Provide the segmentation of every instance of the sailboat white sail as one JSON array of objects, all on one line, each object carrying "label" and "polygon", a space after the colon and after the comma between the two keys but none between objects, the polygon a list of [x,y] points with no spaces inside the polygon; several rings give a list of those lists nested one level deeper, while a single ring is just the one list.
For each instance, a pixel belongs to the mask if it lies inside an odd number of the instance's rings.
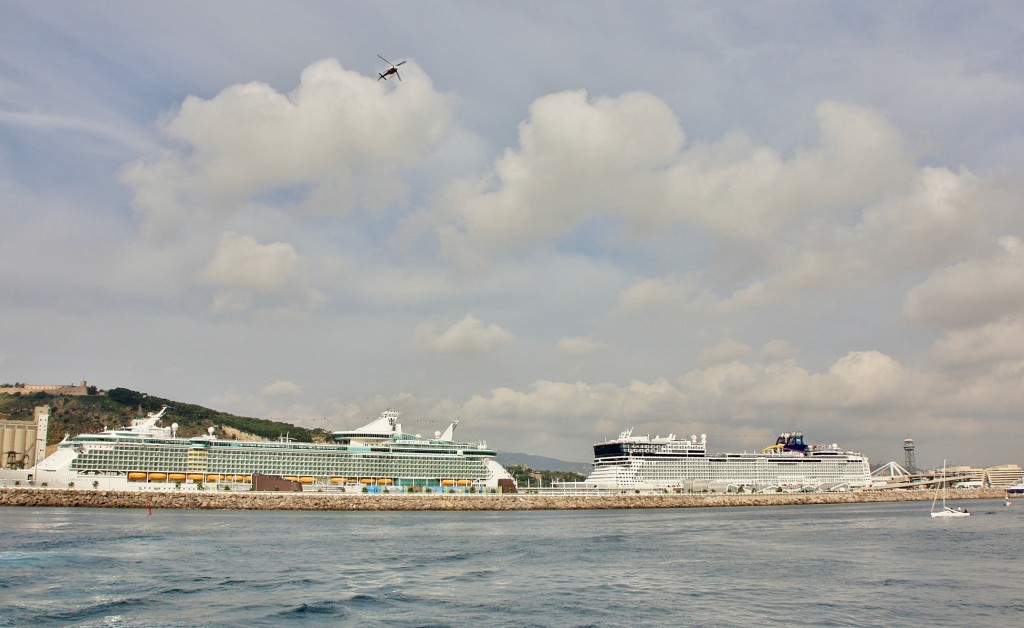
[{"label": "sailboat white sail", "polygon": [[966,517],[971,515],[965,508],[954,509],[946,505],[946,486],[945,477],[946,461],[944,460],[943,465],[941,487],[942,507],[940,511],[935,509],[940,490],[937,486],[933,499],[930,513],[931,517]]}]

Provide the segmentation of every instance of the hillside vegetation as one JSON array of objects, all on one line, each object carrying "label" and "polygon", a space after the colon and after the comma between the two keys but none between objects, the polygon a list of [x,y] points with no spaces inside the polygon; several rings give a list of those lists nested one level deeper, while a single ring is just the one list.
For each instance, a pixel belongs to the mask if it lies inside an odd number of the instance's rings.
[{"label": "hillside vegetation", "polygon": [[124,388],[114,388],[103,394],[83,396],[53,395],[43,392],[9,395],[0,395],[0,419],[32,421],[34,407],[45,405],[51,407],[47,441],[47,445],[57,443],[67,434],[93,433],[101,431],[105,427],[113,428],[128,425],[131,420],[159,410],[164,404],[170,408],[162,419],[162,426],[179,423],[178,436],[189,437],[204,434],[209,427],[221,428],[227,427],[258,437],[273,440],[286,435],[295,440],[309,442],[325,442],[331,435],[323,429],[308,429],[282,422],[238,416],[195,405],[162,398]]}]

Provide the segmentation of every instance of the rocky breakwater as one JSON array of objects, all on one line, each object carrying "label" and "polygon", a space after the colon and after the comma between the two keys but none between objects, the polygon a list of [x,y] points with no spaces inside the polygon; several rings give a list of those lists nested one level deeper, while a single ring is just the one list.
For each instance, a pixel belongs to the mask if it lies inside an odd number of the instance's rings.
[{"label": "rocky breakwater", "polygon": [[[2,488],[0,492],[0,506],[120,508],[250,510],[394,511],[553,510],[572,510],[770,506],[911,501],[932,500],[931,491],[869,491],[853,493],[743,494],[613,495],[602,496],[532,495],[511,494],[501,495],[384,495],[311,493],[239,493],[191,491],[145,492],[36,488]],[[956,490],[955,499],[998,498],[1004,496],[1000,489]]]}]

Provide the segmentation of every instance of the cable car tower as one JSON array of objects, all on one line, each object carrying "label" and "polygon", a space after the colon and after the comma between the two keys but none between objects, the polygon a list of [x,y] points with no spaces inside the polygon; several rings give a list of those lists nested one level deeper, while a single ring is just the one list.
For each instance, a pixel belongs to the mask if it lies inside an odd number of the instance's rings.
[{"label": "cable car tower", "polygon": [[911,475],[917,472],[914,450],[916,449],[912,438],[907,438],[904,442],[903,447],[905,454],[905,468]]}]

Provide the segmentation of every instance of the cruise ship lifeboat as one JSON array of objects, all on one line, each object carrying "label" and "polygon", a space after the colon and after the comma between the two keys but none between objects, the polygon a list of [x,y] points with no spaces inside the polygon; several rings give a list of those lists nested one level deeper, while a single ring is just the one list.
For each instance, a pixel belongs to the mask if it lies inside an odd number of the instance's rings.
[{"label": "cruise ship lifeboat", "polygon": [[472,484],[472,480],[464,479],[460,479],[455,482],[459,486],[468,486]]},{"label": "cruise ship lifeboat", "polygon": [[128,472],[128,481],[146,481],[148,473],[143,472]]},{"label": "cruise ship lifeboat", "polygon": [[177,482],[186,480],[186,475],[183,473],[171,473],[167,475],[169,480]]},{"label": "cruise ship lifeboat", "polygon": [[382,478],[378,480],[378,484],[381,485],[391,485],[395,482],[390,478]]},{"label": "cruise ship lifeboat", "polygon": [[167,474],[162,472],[151,472],[149,475],[149,479],[152,481],[165,481],[167,478]]},{"label": "cruise ship lifeboat", "polygon": [[315,480],[315,478],[311,476],[301,476],[303,477],[299,477],[298,481],[303,484],[310,485],[308,484],[313,484]]},{"label": "cruise ship lifeboat", "polygon": [[449,479],[444,479],[439,483],[443,486],[454,486],[455,484],[455,480]]},{"label": "cruise ship lifeboat", "polygon": [[360,482],[367,485],[371,485],[375,483],[376,480],[373,478],[361,478]]},{"label": "cruise ship lifeboat", "polygon": [[187,475],[187,479],[190,481],[200,481],[200,482],[204,480],[204,478],[203,474],[193,473],[191,473]]},{"label": "cruise ship lifeboat", "polygon": [[220,474],[209,474],[207,477],[207,481],[210,482],[217,482],[221,481],[222,477]]},{"label": "cruise ship lifeboat", "polygon": [[347,478],[339,477],[333,477],[329,479],[332,484],[344,484],[348,482]]}]

